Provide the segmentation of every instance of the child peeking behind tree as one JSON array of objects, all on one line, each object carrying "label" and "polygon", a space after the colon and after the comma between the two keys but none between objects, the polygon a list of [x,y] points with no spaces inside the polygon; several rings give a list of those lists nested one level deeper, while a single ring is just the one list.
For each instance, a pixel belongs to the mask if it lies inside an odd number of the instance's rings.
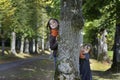
[{"label": "child peeking behind tree", "polygon": [[58,45],[57,40],[59,27],[59,23],[57,19],[51,18],[48,22],[47,27],[49,28],[50,32],[49,43],[50,41],[50,49],[53,50],[54,61],[55,67],[56,69],[56,65],[57,55]]},{"label": "child peeking behind tree", "polygon": [[89,58],[92,48],[90,44],[86,44],[82,46],[80,53],[79,66],[80,64],[80,71],[81,79],[84,80],[92,80],[92,73],[91,72],[89,59],[90,57]]}]

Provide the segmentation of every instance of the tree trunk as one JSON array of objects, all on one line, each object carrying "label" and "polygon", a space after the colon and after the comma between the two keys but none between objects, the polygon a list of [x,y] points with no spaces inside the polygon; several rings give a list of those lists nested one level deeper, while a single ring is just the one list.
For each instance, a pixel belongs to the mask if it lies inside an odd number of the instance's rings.
[{"label": "tree trunk", "polygon": [[58,50],[58,59],[57,64],[58,62],[57,67],[55,73],[55,80],[80,80],[79,71],[79,59],[80,45],[81,45],[83,40],[82,39],[81,28],[82,30],[83,24],[83,20],[82,16],[81,9],[82,0],[61,0],[61,16],[60,33],[60,40]]},{"label": "tree trunk", "polygon": [[15,49],[16,43],[16,33],[14,32],[12,32],[11,45],[11,53],[16,54],[16,47]]},{"label": "tree trunk", "polygon": [[24,47],[24,37],[22,37],[21,40],[20,52],[21,53],[23,53]]},{"label": "tree trunk", "polygon": [[33,53],[35,53],[35,47],[36,49],[35,44],[35,39],[31,40],[33,41]]},{"label": "tree trunk", "polygon": [[5,41],[6,40],[2,39],[2,55],[4,55],[5,45]]},{"label": "tree trunk", "polygon": [[33,39],[31,37],[29,40],[29,51],[32,55],[33,53]]},{"label": "tree trunk", "polygon": [[44,51],[44,37],[42,40],[42,51]]},{"label": "tree trunk", "polygon": [[21,42],[21,38],[17,37],[16,38],[16,50],[18,54],[20,52]]},{"label": "tree trunk", "polygon": [[106,29],[101,29],[100,34],[98,38],[98,54],[97,59],[101,61],[107,61],[108,57],[107,51],[108,53],[107,42],[107,33]]},{"label": "tree trunk", "polygon": [[120,72],[120,24],[116,26],[115,38],[114,45],[114,50],[113,59],[113,63],[110,70],[117,72]]},{"label": "tree trunk", "polygon": [[39,38],[37,39],[38,43],[37,41],[38,47],[38,53],[40,53],[41,45],[41,38]]},{"label": "tree trunk", "polygon": [[38,41],[39,40],[35,39],[35,54],[38,54]]},{"label": "tree trunk", "polygon": [[25,48],[24,46],[25,50],[24,49],[25,53],[29,53],[29,40],[27,39],[25,39]]}]

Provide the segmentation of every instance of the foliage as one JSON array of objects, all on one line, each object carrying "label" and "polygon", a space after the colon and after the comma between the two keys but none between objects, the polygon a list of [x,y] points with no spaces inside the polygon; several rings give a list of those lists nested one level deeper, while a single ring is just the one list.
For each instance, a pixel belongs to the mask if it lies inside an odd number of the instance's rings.
[{"label": "foliage", "polygon": [[52,17],[59,19],[60,17],[60,0],[48,0],[51,2],[47,4],[46,9],[46,10],[49,16],[50,15]]},{"label": "foliage", "polygon": [[47,16],[48,18],[46,11],[45,12],[46,8],[45,9],[47,3],[48,5],[49,0],[41,0],[43,1],[39,0],[1,0],[0,3],[0,23],[1,27],[4,32],[4,36],[5,35],[9,37],[12,36],[9,34],[13,31],[15,31],[16,32],[18,37],[22,37],[21,36],[30,38],[34,37],[32,38],[41,37],[43,34],[43,29],[42,31],[40,27],[45,27],[46,24],[45,24],[47,21]]},{"label": "foliage", "polygon": [[94,43],[96,40],[97,35],[102,28],[107,29],[108,33],[107,39],[108,39],[109,50],[110,48],[111,50],[114,41],[112,40],[114,40],[114,36],[116,21],[116,1],[114,0],[101,1],[85,0],[83,3],[83,13],[85,20],[86,21],[84,30],[86,34],[85,35],[85,42],[89,42],[93,44],[94,44]]}]

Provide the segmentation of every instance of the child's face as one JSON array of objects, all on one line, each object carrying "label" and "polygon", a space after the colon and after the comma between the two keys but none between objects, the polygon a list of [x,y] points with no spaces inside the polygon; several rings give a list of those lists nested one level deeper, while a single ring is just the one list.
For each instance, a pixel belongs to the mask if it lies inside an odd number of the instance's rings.
[{"label": "child's face", "polygon": [[58,22],[55,20],[50,20],[49,24],[52,30],[53,29],[54,29],[58,27]]},{"label": "child's face", "polygon": [[87,54],[90,50],[90,47],[89,46],[85,46],[84,49],[84,50]]}]

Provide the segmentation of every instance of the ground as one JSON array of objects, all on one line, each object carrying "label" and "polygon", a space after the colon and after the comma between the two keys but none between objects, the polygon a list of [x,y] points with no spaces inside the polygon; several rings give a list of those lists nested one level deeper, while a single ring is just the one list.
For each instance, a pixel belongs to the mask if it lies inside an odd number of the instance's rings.
[{"label": "ground", "polygon": [[[49,55],[43,55],[45,54],[33,57],[26,59],[21,59],[0,64],[0,80],[53,80],[54,72],[54,66],[53,59],[51,59],[50,60]],[[93,78],[93,80],[120,80],[120,73],[116,73],[106,72],[106,70],[110,68],[111,64],[98,62],[98,61],[94,59],[90,59],[91,66]]]}]

